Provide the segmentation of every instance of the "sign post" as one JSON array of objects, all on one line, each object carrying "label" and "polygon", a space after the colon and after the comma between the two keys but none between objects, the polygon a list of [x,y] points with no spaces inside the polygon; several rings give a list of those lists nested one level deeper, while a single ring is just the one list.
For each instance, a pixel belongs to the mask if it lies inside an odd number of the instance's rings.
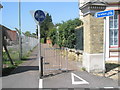
[{"label": "sign post", "polygon": [[40,78],[44,77],[43,76],[43,64],[42,66],[43,62],[42,64],[43,60],[42,62],[43,58],[41,56],[41,49],[40,36],[40,27],[42,22],[44,21],[45,17],[45,13],[41,10],[36,10],[34,14],[34,17],[35,19],[38,23],[37,27],[38,25],[38,43],[39,57],[39,68]]},{"label": "sign post", "polygon": [[[103,76],[105,76],[105,67],[106,53],[106,49],[105,51],[106,47],[106,18],[104,18],[104,37],[103,50]],[[114,16],[115,11],[113,10],[107,10],[109,11],[104,11],[95,13],[95,15],[93,15],[97,18],[100,18],[110,16]]]}]

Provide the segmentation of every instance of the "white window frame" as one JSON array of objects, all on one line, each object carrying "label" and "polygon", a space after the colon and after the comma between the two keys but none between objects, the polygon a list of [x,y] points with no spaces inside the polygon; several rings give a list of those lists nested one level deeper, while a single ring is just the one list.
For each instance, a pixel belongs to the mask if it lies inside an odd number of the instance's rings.
[{"label": "white window frame", "polygon": [[[113,18],[113,28],[110,28],[110,16],[109,19],[109,36],[110,34],[110,29],[112,29],[113,31],[113,43],[114,44],[110,45],[110,35],[109,38],[109,47],[112,47],[110,48],[114,47],[118,47],[118,42],[117,45],[115,45],[114,40],[115,39],[114,34],[114,30],[116,29],[119,31],[119,24],[118,27],[116,28],[114,28],[114,16],[112,16]],[[119,19],[118,21],[119,15],[117,11],[117,22],[119,23]],[[119,41],[118,37],[117,38]],[[119,32],[117,33],[119,34]]]}]

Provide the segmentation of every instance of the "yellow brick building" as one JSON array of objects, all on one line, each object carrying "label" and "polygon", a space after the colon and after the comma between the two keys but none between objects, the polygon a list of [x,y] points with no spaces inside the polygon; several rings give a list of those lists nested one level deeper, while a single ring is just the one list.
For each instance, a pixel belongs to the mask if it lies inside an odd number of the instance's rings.
[{"label": "yellow brick building", "polygon": [[[115,61],[115,62],[119,61],[119,57],[120,37],[119,38],[120,32],[120,4],[119,0],[84,0],[79,0],[80,15],[80,19],[83,21],[84,25],[84,44],[83,63],[83,67],[85,67],[88,72],[97,71],[105,71],[105,61]],[[97,18],[94,16],[96,12],[105,11],[107,10],[114,10],[115,12],[114,16],[107,17]]]}]

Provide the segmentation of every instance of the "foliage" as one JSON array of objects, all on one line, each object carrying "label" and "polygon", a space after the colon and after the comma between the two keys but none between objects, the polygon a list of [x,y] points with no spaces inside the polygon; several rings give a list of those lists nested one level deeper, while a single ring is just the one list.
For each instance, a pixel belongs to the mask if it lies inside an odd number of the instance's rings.
[{"label": "foliage", "polygon": [[2,70],[2,75],[5,76],[10,74],[11,72],[12,71],[20,64],[23,62],[20,60],[19,59],[19,52],[17,51],[15,51],[11,49],[8,50],[8,51],[10,55],[11,56],[14,63],[14,65],[12,65],[6,53],[7,52],[3,52],[3,63],[2,61],[4,68]]},{"label": "foliage", "polygon": [[12,49],[13,48],[8,49],[8,51],[10,55],[11,56],[14,63],[14,65],[11,64],[9,59],[6,53],[7,52],[3,52],[3,61],[2,62],[4,67],[2,69],[2,75],[4,76],[8,75],[20,64],[24,62],[24,60],[28,60],[29,58],[27,57],[29,57],[31,53],[36,47],[33,48],[33,49],[28,52],[28,53],[23,55],[22,58],[22,60],[19,60],[19,51]]},{"label": "foliage", "polygon": [[76,37],[76,48],[75,49],[79,50],[83,50],[84,49],[83,45],[84,47],[83,42],[84,37],[83,34],[83,27],[79,27],[81,28],[75,29]]},{"label": "foliage", "polygon": [[36,33],[32,33],[31,36],[32,37],[36,38],[37,37]]},{"label": "foliage", "polygon": [[[41,24],[40,30],[41,32],[41,38],[44,38],[44,43],[46,43],[46,40],[49,34],[50,28],[51,30],[54,26],[54,23],[53,25],[51,14],[50,16],[48,12],[45,19]],[[38,29],[36,29],[36,33],[38,36]]]},{"label": "foliage", "polygon": [[49,33],[49,36],[52,41],[52,45],[54,45],[54,44],[58,42],[56,41],[57,39],[56,35],[57,37],[56,32],[56,28],[52,28]]},{"label": "foliage", "polygon": [[82,21],[81,21],[77,18],[73,20],[69,20],[65,22],[62,22],[60,25],[60,23],[55,25],[57,26],[55,27],[59,26],[58,30],[57,28],[56,30],[55,28],[51,30],[50,34],[50,38],[51,38],[53,44],[55,44],[55,43],[59,45],[59,47],[62,47],[75,48],[76,42],[75,27],[79,26],[83,24]]},{"label": "foliage", "polygon": [[29,31],[25,31],[27,32],[23,33],[25,36],[32,37],[36,38],[36,36],[37,38],[36,33],[32,33]]},{"label": "foliage", "polygon": [[43,39],[42,37],[40,42],[43,43],[44,43],[44,37]]},{"label": "foliage", "polygon": [[24,34],[27,36],[31,36],[31,35],[30,31],[26,31]]},{"label": "foliage", "polygon": [[[10,55],[10,57],[13,59],[11,60],[15,60],[19,59],[19,51],[15,49],[10,48],[8,51]],[[4,61],[8,61],[9,59],[6,53],[7,52],[3,52],[3,59]]]}]

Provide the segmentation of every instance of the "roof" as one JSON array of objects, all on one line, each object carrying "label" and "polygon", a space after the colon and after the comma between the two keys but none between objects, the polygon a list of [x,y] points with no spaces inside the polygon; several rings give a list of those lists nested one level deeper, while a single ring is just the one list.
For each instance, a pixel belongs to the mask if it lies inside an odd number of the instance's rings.
[{"label": "roof", "polygon": [[107,3],[112,2],[120,2],[120,0],[84,0],[81,2],[109,2]]},{"label": "roof", "polygon": [[93,3],[91,4],[96,3],[104,3],[108,4],[115,3],[120,3],[120,0],[81,0],[83,1],[79,1],[83,4],[82,6],[88,3]]},{"label": "roof", "polygon": [[3,32],[3,36],[5,36],[12,41],[16,40],[17,38],[17,31],[12,30],[2,25],[0,25],[0,30],[1,28]]},{"label": "roof", "polygon": [[3,7],[0,3],[0,8],[4,8]]}]

